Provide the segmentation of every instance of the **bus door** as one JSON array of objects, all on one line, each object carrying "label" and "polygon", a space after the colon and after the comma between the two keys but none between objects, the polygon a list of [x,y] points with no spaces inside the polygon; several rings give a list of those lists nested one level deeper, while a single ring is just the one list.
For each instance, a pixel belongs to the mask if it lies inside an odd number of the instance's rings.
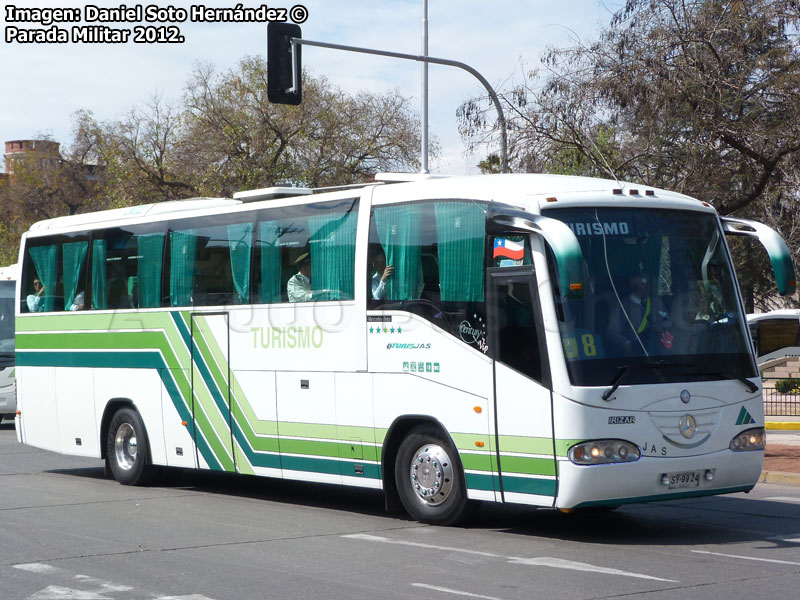
[{"label": "bus door", "polygon": [[191,313],[192,359],[191,381],[192,391],[192,411],[196,449],[200,468],[227,471],[236,471],[237,465],[234,449],[231,392],[229,317],[227,312]]},{"label": "bus door", "polygon": [[553,506],[557,487],[554,445],[551,386],[542,316],[533,265],[493,268],[488,269],[488,285],[490,341],[490,352],[493,359],[496,430],[496,458],[502,500],[545,506]]}]

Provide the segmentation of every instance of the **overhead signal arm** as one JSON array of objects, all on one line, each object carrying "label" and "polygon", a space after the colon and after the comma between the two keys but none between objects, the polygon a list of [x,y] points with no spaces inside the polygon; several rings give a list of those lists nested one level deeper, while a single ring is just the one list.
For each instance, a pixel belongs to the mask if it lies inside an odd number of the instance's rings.
[{"label": "overhead signal arm", "polygon": [[302,39],[300,26],[286,23],[270,22],[268,26],[268,97],[271,102],[296,105],[301,102],[301,86],[300,75],[301,71],[300,46],[303,45],[389,57],[461,68],[476,77],[486,90],[497,111],[500,133],[501,171],[508,173],[507,141],[506,122],[503,110],[497,95],[489,83],[477,70],[462,62],[446,59],[328,43]]}]

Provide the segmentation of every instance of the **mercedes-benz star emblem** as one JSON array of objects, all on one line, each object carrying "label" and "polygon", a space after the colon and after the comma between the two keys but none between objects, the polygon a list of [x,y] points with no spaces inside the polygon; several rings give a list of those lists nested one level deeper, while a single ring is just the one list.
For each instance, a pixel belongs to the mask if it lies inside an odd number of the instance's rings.
[{"label": "mercedes-benz star emblem", "polygon": [[679,429],[682,436],[690,440],[696,434],[697,430],[697,424],[695,418],[689,414],[684,414],[681,418],[679,422]]},{"label": "mercedes-benz star emblem", "polygon": [[688,390],[684,390],[680,392],[680,397],[681,401],[685,404],[689,403],[691,399],[691,395],[689,391]]}]

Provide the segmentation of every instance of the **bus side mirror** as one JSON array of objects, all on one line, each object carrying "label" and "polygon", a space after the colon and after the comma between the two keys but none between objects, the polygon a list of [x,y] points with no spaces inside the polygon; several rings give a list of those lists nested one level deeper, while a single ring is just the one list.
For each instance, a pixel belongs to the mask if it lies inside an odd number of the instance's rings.
[{"label": "bus side mirror", "polygon": [[563,299],[578,298],[583,297],[583,259],[581,247],[575,235],[569,227],[561,221],[540,215],[524,214],[499,214],[492,217],[493,223],[502,227],[510,228],[516,231],[523,231],[541,236],[549,245],[554,255],[561,296]]},{"label": "bus side mirror", "polygon": [[796,289],[796,276],[790,251],[782,237],[773,229],[763,224],[753,221],[739,218],[721,217],[724,232],[729,235],[752,237],[758,239],[767,251],[772,264],[779,293],[784,296],[793,294]]},{"label": "bus side mirror", "polygon": [[292,43],[292,38],[301,38],[301,27],[297,24],[277,22],[269,22],[267,26],[267,95],[270,102],[279,104],[298,105],[302,102],[301,77],[301,44]]}]

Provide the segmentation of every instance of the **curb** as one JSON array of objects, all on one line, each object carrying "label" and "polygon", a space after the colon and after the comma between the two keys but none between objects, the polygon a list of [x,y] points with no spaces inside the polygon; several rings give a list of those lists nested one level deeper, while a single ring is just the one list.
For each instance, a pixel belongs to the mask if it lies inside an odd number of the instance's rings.
[{"label": "curb", "polygon": [[762,472],[759,478],[759,482],[784,485],[800,486],[800,473],[792,473],[772,471],[762,471]]},{"label": "curb", "polygon": [[800,430],[800,421],[780,422],[771,421],[767,421],[765,424],[765,429],[770,430]]}]

